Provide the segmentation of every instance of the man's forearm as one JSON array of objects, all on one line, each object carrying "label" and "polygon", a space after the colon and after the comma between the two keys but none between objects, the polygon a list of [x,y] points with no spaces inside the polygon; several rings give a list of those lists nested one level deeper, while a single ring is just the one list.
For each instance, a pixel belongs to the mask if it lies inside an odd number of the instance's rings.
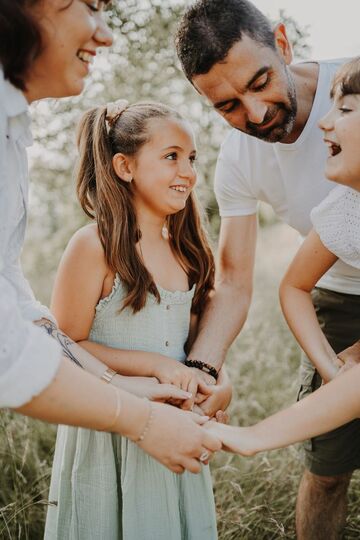
[{"label": "man's forearm", "polygon": [[99,360],[80,346],[65,334],[53,323],[45,319],[40,320],[35,323],[44,330],[59,343],[63,351],[63,355],[69,359],[75,364],[83,368],[90,373],[100,378],[107,368],[105,364]]},{"label": "man's forearm", "polygon": [[251,292],[231,286],[227,284],[220,284],[210,300],[200,320],[198,335],[189,353],[189,358],[196,359],[212,365],[219,371],[225,359],[226,354],[230,346],[241,330],[246,320],[251,300]]}]

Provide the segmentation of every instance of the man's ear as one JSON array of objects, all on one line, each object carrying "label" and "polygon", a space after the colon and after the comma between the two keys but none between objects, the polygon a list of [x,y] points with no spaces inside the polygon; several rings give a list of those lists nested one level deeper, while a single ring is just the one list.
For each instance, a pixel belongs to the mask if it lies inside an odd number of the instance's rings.
[{"label": "man's ear", "polygon": [[292,48],[287,36],[286,29],[285,25],[282,23],[278,23],[274,29],[275,45],[278,52],[288,66],[290,64],[293,58]]},{"label": "man's ear", "polygon": [[132,169],[131,165],[130,160],[126,154],[118,153],[113,156],[112,161],[113,166],[114,170],[118,177],[124,181],[129,183],[132,181],[133,177],[131,170]]}]

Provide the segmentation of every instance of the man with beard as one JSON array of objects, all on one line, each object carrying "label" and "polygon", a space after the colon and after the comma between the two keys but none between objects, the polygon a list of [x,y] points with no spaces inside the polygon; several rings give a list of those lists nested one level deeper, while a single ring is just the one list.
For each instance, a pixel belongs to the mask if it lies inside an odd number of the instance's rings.
[{"label": "man with beard", "polygon": [[[327,151],[317,122],[331,107],[329,95],[330,83],[342,60],[291,64],[292,54],[284,25],[279,23],[274,30],[264,15],[247,0],[198,0],[183,16],[176,39],[177,51],[185,74],[198,92],[207,98],[228,123],[233,127],[221,147],[216,170],[215,189],[222,219],[219,246],[219,266],[216,292],[201,321],[199,335],[188,358],[220,368],[227,350],[245,322],[251,298],[257,223],[257,204],[259,200],[269,202],[279,217],[304,235],[311,229],[310,212],[328,193],[334,185],[323,177]],[[360,467],[360,421],[356,420],[326,435],[313,439],[306,444],[306,468],[298,492],[296,524],[299,539],[338,539],[345,523],[347,490],[353,470]],[[321,325],[332,347],[339,353],[358,340],[360,323],[360,272],[339,261],[321,280],[313,293],[313,299]],[[321,386],[321,379],[308,359],[303,356],[301,364],[301,383],[299,398]],[[341,356],[344,361],[350,360],[357,346]]]}]

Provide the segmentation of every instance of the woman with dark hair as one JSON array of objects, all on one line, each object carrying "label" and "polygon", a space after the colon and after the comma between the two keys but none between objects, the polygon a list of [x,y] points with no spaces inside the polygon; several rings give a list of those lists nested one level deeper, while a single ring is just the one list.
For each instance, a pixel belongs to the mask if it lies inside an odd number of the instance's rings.
[{"label": "woman with dark hair", "polygon": [[[12,407],[27,415],[54,422],[118,432],[139,443],[143,449],[175,472],[182,472],[185,468],[197,473],[200,469],[199,459],[205,452],[219,449],[219,441],[198,427],[203,421],[195,415],[156,402],[150,409],[149,403],[116,388],[122,386],[122,378],[78,346],[58,329],[49,311],[38,303],[22,273],[19,260],[24,238],[28,205],[28,176],[26,149],[32,142],[28,106],[31,102],[48,97],[62,97],[81,94],[91,61],[99,47],[112,45],[112,34],[102,18],[106,2],[93,0],[2,0],[0,6],[0,212],[0,407]],[[162,389],[161,400],[170,397],[187,398],[190,394],[169,386]],[[69,362],[69,358],[98,377],[102,382]],[[152,398],[159,397],[155,385],[147,394]],[[35,327],[34,321],[44,328]]]}]

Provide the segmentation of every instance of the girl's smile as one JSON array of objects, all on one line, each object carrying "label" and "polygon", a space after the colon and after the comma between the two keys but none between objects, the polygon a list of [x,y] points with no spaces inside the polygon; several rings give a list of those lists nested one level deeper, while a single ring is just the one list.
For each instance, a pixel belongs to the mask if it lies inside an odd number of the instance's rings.
[{"label": "girl's smile", "polygon": [[360,94],[353,94],[341,95],[339,89],[335,95],[333,105],[330,111],[319,123],[320,128],[324,131],[324,141],[329,150],[329,155],[326,163],[325,172],[327,178],[341,184],[344,184],[355,189],[360,189],[360,162],[358,149],[360,148]]},{"label": "girl's smile", "polygon": [[146,211],[162,218],[184,209],[187,200],[196,182],[196,173],[194,165],[196,157],[196,150],[192,131],[186,122],[170,118],[163,119],[157,118],[150,120],[148,126],[149,141],[142,147],[134,159],[129,161],[129,166],[132,172],[134,196],[134,204],[138,211]]}]

